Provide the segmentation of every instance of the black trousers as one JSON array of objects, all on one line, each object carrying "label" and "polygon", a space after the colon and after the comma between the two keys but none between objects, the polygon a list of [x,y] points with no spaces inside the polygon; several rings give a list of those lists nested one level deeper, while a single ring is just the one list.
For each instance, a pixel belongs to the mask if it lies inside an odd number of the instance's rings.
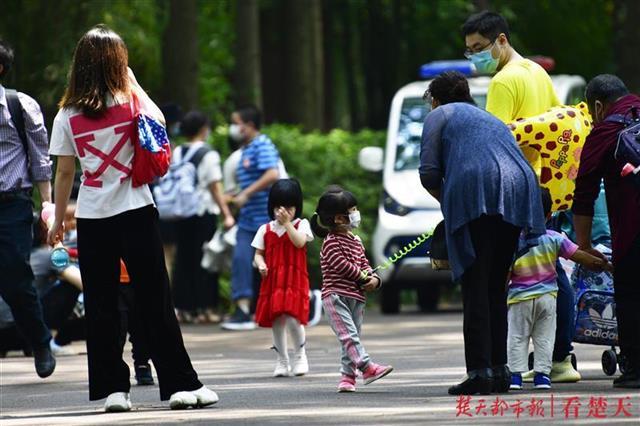
[{"label": "black trousers", "polygon": [[166,400],[175,392],[196,390],[202,386],[185,349],[180,329],[175,315],[158,227],[158,213],[152,205],[103,219],[78,219],[78,245],[80,265],[84,288],[85,313],[87,324],[87,342],[90,400],[102,399],[114,392],[128,392],[130,388],[129,369],[122,357],[122,347],[120,343],[120,314],[118,308],[120,268],[120,258],[124,260],[131,280],[135,285],[135,298],[138,302],[135,312],[143,334],[148,338],[150,354],[157,372],[161,399]]},{"label": "black trousers", "polygon": [[0,295],[10,307],[17,326],[33,348],[40,348],[48,345],[52,336],[43,319],[42,308],[35,288],[33,284],[33,274],[29,261],[32,244],[32,226],[33,218],[31,197],[25,193],[20,193],[14,197],[0,199]]},{"label": "black trousers", "polygon": [[203,254],[202,245],[211,239],[216,229],[217,221],[215,215],[207,214],[188,218],[175,222],[176,238],[176,257],[173,272],[172,283],[176,309],[187,311],[195,311],[210,308],[216,308],[219,301],[218,290],[218,275],[204,270],[200,265]]},{"label": "black trousers", "polygon": [[635,240],[630,250],[624,257],[616,261],[614,276],[614,296],[616,304],[616,312],[618,327],[618,337],[621,353],[625,356],[630,367],[640,372],[640,267],[640,234]]},{"label": "black trousers", "polygon": [[58,345],[64,345],[70,343],[75,340],[82,340],[86,339],[86,327],[84,318],[70,318],[76,304],[78,296],[80,292],[77,288],[67,282],[61,281],[42,296],[42,303],[45,322],[49,328],[57,330],[56,336],[54,340]]},{"label": "black trousers", "polygon": [[484,215],[469,224],[471,237],[476,255],[475,261],[464,273],[461,279],[463,302],[463,329],[465,348],[465,356],[467,371],[493,367],[507,364],[507,277],[517,245],[520,229],[502,220],[501,216],[488,216]]},{"label": "black trousers", "polygon": [[125,347],[127,333],[129,336],[129,340],[132,346],[132,356],[135,366],[148,364],[150,356],[147,342],[144,335],[140,330],[140,325],[137,321],[135,299],[135,290],[133,284],[125,284],[120,286],[120,292],[119,305],[121,324],[120,346]]}]

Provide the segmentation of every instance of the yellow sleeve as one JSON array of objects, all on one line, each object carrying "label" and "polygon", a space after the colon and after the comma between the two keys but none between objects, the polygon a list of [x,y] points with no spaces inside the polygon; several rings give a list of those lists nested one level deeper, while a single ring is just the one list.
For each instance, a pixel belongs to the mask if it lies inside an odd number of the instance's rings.
[{"label": "yellow sleeve", "polygon": [[487,98],[486,110],[505,123],[509,123],[518,117],[514,117],[515,111],[515,96],[509,87],[502,83],[494,81],[492,81],[489,86]]}]

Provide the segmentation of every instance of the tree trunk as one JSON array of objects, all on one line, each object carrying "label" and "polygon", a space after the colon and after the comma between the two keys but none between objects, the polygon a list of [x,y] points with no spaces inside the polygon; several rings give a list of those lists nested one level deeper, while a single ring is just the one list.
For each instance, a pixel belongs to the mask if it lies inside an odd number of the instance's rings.
[{"label": "tree trunk", "polygon": [[198,49],[197,16],[198,10],[196,0],[169,0],[169,20],[163,36],[163,50],[162,54],[164,97],[164,102],[175,102],[187,111],[198,106],[198,76]]},{"label": "tree trunk", "polygon": [[324,77],[324,92],[322,95],[324,107],[323,116],[323,130],[328,130],[335,127],[334,117],[336,109],[336,99],[334,95],[337,91],[335,90],[336,80],[334,73],[334,51],[335,47],[334,40],[335,29],[333,23],[333,17],[335,6],[332,0],[325,0],[323,3],[323,25],[322,29],[323,53],[324,65],[323,69]]},{"label": "tree trunk", "polygon": [[383,13],[383,6],[381,0],[368,0],[366,4],[367,12],[360,14],[361,41],[360,45],[362,54],[361,59],[364,80],[365,95],[366,121],[365,125],[370,128],[379,128],[385,120],[385,112],[389,106],[384,105],[383,90],[386,68],[387,66],[396,67],[396,62],[389,62],[392,58],[391,52],[398,46],[389,46],[389,28],[394,24],[385,20]]},{"label": "tree trunk", "polygon": [[342,19],[343,37],[343,48],[342,48],[344,64],[344,73],[346,81],[346,90],[349,109],[350,125],[351,130],[355,130],[361,128],[363,114],[361,114],[357,81],[358,77],[357,61],[353,58],[357,57],[357,52],[353,28],[358,21],[353,16],[349,2],[342,2],[343,9],[341,15]]},{"label": "tree trunk", "polygon": [[263,100],[261,72],[260,31],[259,8],[257,0],[242,0],[236,2],[236,23],[235,69],[233,78],[234,100],[236,105],[252,103],[262,110],[263,106]]},{"label": "tree trunk", "polygon": [[322,127],[323,105],[321,100],[323,83],[322,54],[322,28],[321,5],[320,0],[289,0],[285,2],[286,24],[288,35],[286,42],[286,55],[287,65],[285,75],[287,86],[285,92],[288,108],[288,121],[302,124],[306,130],[318,129]]},{"label": "tree trunk", "polygon": [[640,50],[640,39],[638,35],[637,23],[636,19],[639,15],[640,11],[640,2],[636,0],[615,0],[614,5],[614,23],[613,27],[616,32],[614,46],[617,71],[618,75],[626,84],[630,91],[635,92],[640,91],[640,63],[638,60],[637,55]]},{"label": "tree trunk", "polygon": [[324,130],[326,129],[324,118],[325,92],[324,68],[323,27],[323,13],[321,0],[311,0],[310,9],[310,24],[309,28],[311,32],[312,46],[312,60],[309,65],[311,67],[312,81],[312,100],[314,107],[313,123],[311,123],[313,128]]}]

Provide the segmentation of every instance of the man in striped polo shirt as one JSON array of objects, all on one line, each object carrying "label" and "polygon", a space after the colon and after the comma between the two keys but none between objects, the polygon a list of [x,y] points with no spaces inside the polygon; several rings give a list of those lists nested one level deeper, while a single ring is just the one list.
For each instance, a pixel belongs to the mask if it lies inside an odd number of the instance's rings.
[{"label": "man in striped polo shirt", "polygon": [[[48,138],[41,109],[36,101],[24,93],[6,90],[0,83],[0,295],[10,307],[16,323],[33,348],[36,373],[43,378],[50,376],[54,371],[56,363],[50,348],[51,334],[44,321],[41,305],[33,284],[33,272],[29,262],[32,243],[32,189],[37,187],[42,202],[51,202],[51,189],[50,182],[52,174],[50,159],[48,153]],[[0,39],[0,80],[10,71],[14,56],[12,48],[5,42]]]},{"label": "man in striped polo shirt", "polygon": [[238,221],[238,230],[232,264],[232,298],[237,307],[231,318],[222,324],[222,328],[230,330],[252,330],[255,326],[250,316],[250,306],[254,293],[254,283],[255,277],[253,265],[254,252],[251,243],[259,227],[270,220],[268,213],[268,195],[270,187],[279,177],[278,167],[279,153],[269,137],[260,133],[262,119],[260,111],[253,105],[238,108],[231,116],[230,136],[241,144],[242,154],[236,173],[237,182],[241,191],[231,200],[240,210]]}]

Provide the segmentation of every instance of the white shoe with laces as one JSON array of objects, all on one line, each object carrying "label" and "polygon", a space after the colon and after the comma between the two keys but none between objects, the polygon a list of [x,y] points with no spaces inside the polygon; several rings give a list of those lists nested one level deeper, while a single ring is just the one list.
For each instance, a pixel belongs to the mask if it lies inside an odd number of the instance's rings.
[{"label": "white shoe with laces", "polygon": [[197,397],[194,392],[186,391],[181,391],[175,393],[171,395],[169,403],[171,410],[186,409],[190,407],[194,407],[194,408],[198,406],[198,401]]},{"label": "white shoe with laces", "polygon": [[109,395],[106,400],[104,408],[105,412],[123,412],[130,411],[132,407],[130,399],[129,393],[121,392],[116,392]]},{"label": "white shoe with laces", "polygon": [[281,358],[277,360],[276,366],[274,370],[273,377],[285,377],[289,376],[289,372],[290,368],[289,364],[289,360],[284,358]]},{"label": "white shoe with laces", "polygon": [[309,370],[308,360],[304,348],[302,348],[299,352],[294,355],[294,359],[293,363],[292,372],[294,376],[301,376],[307,374]]}]

